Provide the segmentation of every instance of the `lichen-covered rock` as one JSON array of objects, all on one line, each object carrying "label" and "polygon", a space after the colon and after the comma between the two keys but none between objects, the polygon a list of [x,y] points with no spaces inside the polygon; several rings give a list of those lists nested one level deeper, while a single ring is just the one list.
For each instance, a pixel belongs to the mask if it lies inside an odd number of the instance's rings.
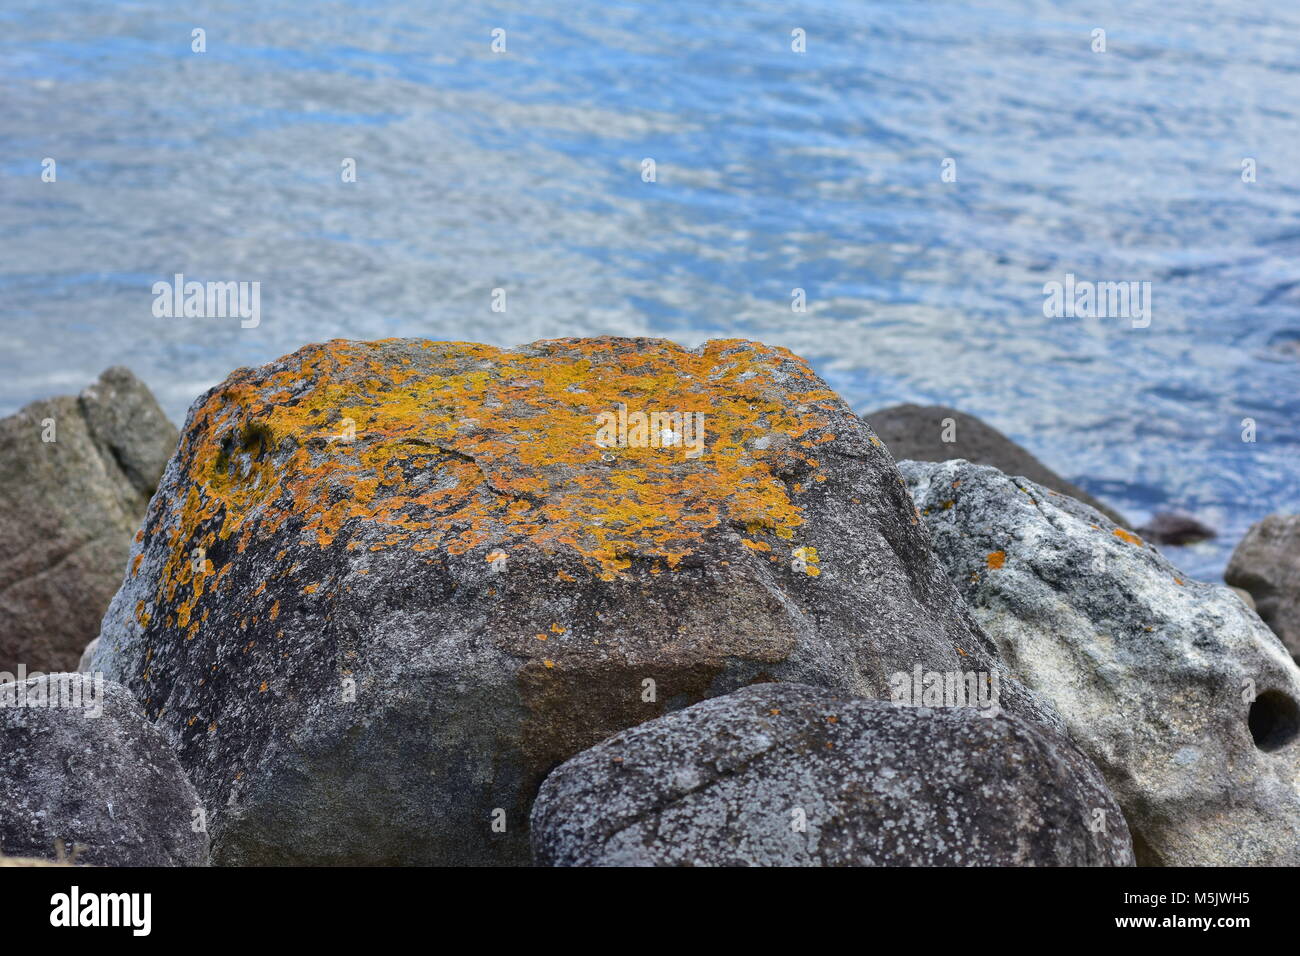
[{"label": "lichen-covered rock", "polygon": [[1085,505],[1033,483],[963,461],[943,463],[901,462],[900,468],[929,527],[935,547],[970,606],[1021,681],[1055,703],[1076,743],[1098,764],[1129,819],[1139,863],[1174,865],[1300,864],[1300,671],[1263,621],[1226,588],[1188,579],[1147,543]]},{"label": "lichen-covered rock", "polygon": [[98,633],[102,616],[120,583],[131,541],[178,436],[147,388],[126,369],[114,366],[78,396],[60,397],[32,404],[0,421],[0,673],[15,674],[20,663],[32,672],[75,670],[84,646]]},{"label": "lichen-covered rock", "polygon": [[[659,339],[565,339],[513,349],[413,340],[313,345],[261,369],[242,369],[197,401],[146,521],[123,586],[106,617],[94,665],[132,688],[174,743],[211,810],[215,860],[234,863],[483,863],[527,861],[527,810],[541,780],[557,763],[630,725],[763,678],[801,681],[861,695],[887,694],[886,675],[919,663],[934,671],[999,666],[931,551],[896,468],[867,427],[795,355],[742,341],[712,342],[692,352]],[[1011,680],[1002,684],[1002,706],[1049,722],[1056,719]],[[641,429],[635,415],[654,411],[678,415]]]},{"label": "lichen-covered rock", "polygon": [[1300,661],[1300,515],[1274,514],[1253,525],[1235,549],[1223,577],[1228,584],[1245,590],[1253,600],[1259,615],[1278,636],[1296,659]]},{"label": "lichen-covered rock", "polygon": [[626,730],[563,764],[545,780],[533,809],[531,837],[536,862],[547,865],[824,865],[1132,865],[1133,853],[1125,821],[1095,766],[1065,737],[1006,714],[988,717],[969,707],[930,709],[850,697],[799,684],[758,684]]},{"label": "lichen-covered rock", "polygon": [[146,720],[131,695],[119,685],[78,674],[55,674],[0,685],[0,855],[104,866],[196,866],[208,862],[208,840],[194,813],[201,807],[198,796],[160,732]]},{"label": "lichen-covered rock", "polygon": [[1010,475],[1021,476],[1089,504],[1120,525],[1127,525],[1126,520],[1117,512],[1051,470],[1027,450],[979,418],[948,407],[902,404],[871,413],[865,417],[897,461],[910,460],[940,462],[955,459],[965,459],[977,464],[991,465]]}]

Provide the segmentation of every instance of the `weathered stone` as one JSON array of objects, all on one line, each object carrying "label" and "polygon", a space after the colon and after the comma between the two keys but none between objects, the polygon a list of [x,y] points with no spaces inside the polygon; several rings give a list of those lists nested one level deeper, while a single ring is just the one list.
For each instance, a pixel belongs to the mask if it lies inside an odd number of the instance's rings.
[{"label": "weathered stone", "polygon": [[121,580],[133,536],[176,440],[176,432],[144,385],[123,367],[109,369],[79,396],[39,401],[0,421],[0,672],[14,674],[20,662],[30,671],[62,671],[76,668],[83,648],[99,631],[101,619]]},{"label": "weathered stone", "polygon": [[142,715],[138,704],[122,686],[78,674],[56,674],[0,685],[0,855],[104,866],[207,865],[208,837],[193,826],[199,798],[161,734]]},{"label": "weathered stone", "polygon": [[1128,817],[1139,862],[1172,865],[1300,864],[1300,671],[1264,623],[1226,588],[1187,579],[1154,548],[1085,505],[1033,483],[962,461],[942,463],[904,462],[899,466],[929,527],[935,547],[976,616],[1021,680],[1055,703],[1076,742],[1099,766]]},{"label": "weathered stone", "polygon": [[[210,808],[215,860],[232,863],[517,863],[528,859],[527,814],[537,786],[554,765],[628,726],[761,679],[801,681],[855,694],[887,693],[885,675],[920,663],[934,670],[1000,667],[929,548],[899,474],[866,425],[793,354],[750,342],[712,342],[694,351],[651,339],[565,339],[515,349],[413,340],[313,345],[262,369],[242,369],[196,402],[135,549],[131,572],[107,615],[94,665],[133,689],[170,737]],[[639,447],[598,429],[623,403],[627,416],[650,410],[704,414],[704,443],[693,450],[693,419],[658,425],[659,447]],[[1004,707],[1050,723],[1059,720],[1010,679],[1001,689]]]},{"label": "weathered stone", "polygon": [[1226,583],[1244,590],[1250,595],[1260,616],[1279,637],[1293,656],[1300,660],[1300,515],[1274,514],[1253,525],[1234,551],[1224,575]]},{"label": "weathered stone", "polygon": [[962,459],[995,467],[1009,475],[1021,476],[1089,504],[1118,524],[1127,526],[1127,521],[1117,512],[1051,470],[1028,451],[999,431],[978,418],[948,407],[902,404],[871,413],[865,417],[897,461],[910,460],[941,462],[953,459]]},{"label": "weathered stone", "polygon": [[1133,853],[1125,820],[1096,767],[1063,736],[1008,715],[986,717],[972,707],[920,708],[845,696],[799,684],[759,684],[693,706],[620,733],[563,764],[545,780],[533,809],[531,837],[536,862],[548,865],[946,866],[951,865],[1132,865]]}]

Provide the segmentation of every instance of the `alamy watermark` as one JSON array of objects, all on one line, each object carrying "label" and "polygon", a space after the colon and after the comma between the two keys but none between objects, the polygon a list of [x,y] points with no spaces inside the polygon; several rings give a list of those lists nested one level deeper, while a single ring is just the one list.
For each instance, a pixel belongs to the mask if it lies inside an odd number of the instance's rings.
[{"label": "alamy watermark", "polygon": [[89,720],[103,716],[104,682],[103,674],[60,673],[47,675],[39,672],[28,674],[25,664],[19,663],[16,674],[0,671],[0,708],[55,709],[79,709],[84,711],[83,716]]},{"label": "alamy watermark", "polygon": [[890,699],[897,706],[922,707],[970,707],[976,709],[980,716],[995,717],[1001,712],[999,679],[996,672],[974,671],[925,671],[918,663],[911,672],[897,672],[889,676]]},{"label": "alamy watermark", "polygon": [[238,317],[242,328],[256,328],[260,323],[260,281],[211,281],[204,283],[196,281],[186,281],[183,274],[177,273],[171,281],[161,280],[153,284],[153,316],[160,318],[215,318]]},{"label": "alamy watermark", "polygon": [[602,412],[597,417],[596,445],[603,448],[619,447],[654,448],[681,448],[686,458],[698,458],[705,449],[704,413],[654,410],[649,412],[635,411],[629,413],[625,404],[620,403],[615,411]]},{"label": "alamy watermark", "polygon": [[1131,318],[1133,328],[1147,328],[1151,320],[1151,282],[1134,280],[1096,282],[1076,279],[1073,273],[1068,273],[1063,282],[1049,281],[1043,285],[1044,300],[1043,315],[1049,318]]}]

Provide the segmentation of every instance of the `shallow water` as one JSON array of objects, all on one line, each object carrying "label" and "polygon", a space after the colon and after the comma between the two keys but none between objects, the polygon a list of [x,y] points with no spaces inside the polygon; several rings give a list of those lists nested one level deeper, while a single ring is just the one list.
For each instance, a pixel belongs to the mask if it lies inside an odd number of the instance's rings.
[{"label": "shallow water", "polygon": [[[1300,393],[1299,7],[1234,3],[1043,3],[609,3],[525,3],[211,2],[196,15],[157,0],[117,4],[7,0],[0,16],[0,414],[41,396],[77,390],[114,362],[132,366],[179,422],[192,398],[231,371],[330,337],[422,336],[509,345],[563,335],[654,334],[693,345],[711,337],[749,336],[799,351],[861,412],[903,401],[950,403],[1006,431],[1068,477],[1140,521],[1155,507],[1188,510],[1223,531],[1218,541],[1172,553],[1188,573],[1216,578],[1244,528],[1268,512],[1296,510]],[[151,284],[180,272],[190,279],[260,281],[261,325],[244,330],[237,319],[155,319]],[[1069,274],[1092,281],[1151,281],[1151,324],[1043,317],[1043,284]],[[192,28],[206,29],[207,53],[191,53]],[[357,160],[357,183],[341,182],[342,158]],[[507,313],[491,311],[491,289],[506,288]],[[494,27],[506,29],[506,54],[488,49]],[[57,160],[57,182],[40,181],[42,158]],[[1257,160],[1258,181],[1242,182],[1242,158]],[[793,28],[806,30],[807,53],[790,51]],[[807,312],[791,311],[793,288],[807,290]],[[1091,50],[1093,28],[1107,30],[1106,53]],[[1241,441],[1242,419],[1256,420],[1257,442]],[[956,160],[957,182],[940,180],[944,158]],[[656,182],[642,182],[645,157],[656,160]]]}]

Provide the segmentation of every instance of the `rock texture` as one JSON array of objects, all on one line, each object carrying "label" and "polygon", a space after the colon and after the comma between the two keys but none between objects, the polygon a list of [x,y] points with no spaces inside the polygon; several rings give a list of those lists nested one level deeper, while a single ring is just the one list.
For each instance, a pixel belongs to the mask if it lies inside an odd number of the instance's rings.
[{"label": "rock texture", "polygon": [[1056,704],[1075,741],[1099,765],[1129,819],[1139,863],[1174,865],[1295,865],[1300,856],[1300,671],[1272,632],[1229,589],[1189,580],[1142,539],[1079,502],[1027,481],[962,461],[942,463],[903,462],[900,467],[955,583],[1018,677]]},{"label": "rock texture", "polygon": [[[80,674],[56,674],[0,686],[0,855],[62,861],[102,866],[137,866],[206,865],[208,857],[207,834],[193,831],[194,811],[200,806],[197,795],[161,734],[144,719],[131,695],[119,685],[100,681],[97,693],[94,681]],[[49,706],[50,701],[80,704],[76,706]]]},{"label": "rock texture", "polygon": [[1278,636],[1296,659],[1300,661],[1300,515],[1275,514],[1269,516],[1252,526],[1234,551],[1224,575],[1226,583],[1249,593],[1260,616]]},{"label": "rock texture", "polygon": [[[528,860],[527,813],[538,784],[558,763],[628,726],[761,679],[799,681],[860,695],[888,694],[886,675],[921,664],[934,671],[999,666],[933,553],[892,460],[864,423],[794,355],[743,340],[712,342],[694,351],[654,339],[564,339],[514,349],[414,340],[313,345],[261,369],[242,369],[195,403],[105,623],[93,665],[131,687],[172,741],[212,811],[214,859],[231,863],[518,863]],[[633,415],[651,411],[703,414],[705,442],[692,457],[693,428],[659,421],[654,445],[638,446]],[[1059,720],[1010,679],[1002,687],[1002,706],[1046,723]],[[622,405],[628,441],[603,429]]]},{"label": "rock texture", "polygon": [[566,762],[545,780],[533,809],[531,834],[535,861],[547,865],[770,866],[1131,865],[1134,857],[1124,818],[1095,766],[1063,736],[1009,716],[983,717],[974,708],[916,708],[847,697],[799,684],[760,684],[709,700],[623,732]]},{"label": "rock texture", "polygon": [[[110,368],[79,396],[36,402],[0,422],[0,672],[14,674],[21,662],[30,672],[75,670],[83,648],[98,633],[102,617],[121,579],[131,542],[178,435],[146,387],[123,367]],[[52,426],[54,442],[43,441]]]},{"label": "rock texture", "polygon": [[[1025,449],[999,431],[975,417],[948,407],[902,404],[877,411],[865,416],[897,461],[912,460],[935,462],[960,459],[995,467],[1009,475],[1024,477],[1090,505],[1121,526],[1129,525],[1123,516],[1051,470]],[[952,420],[951,429],[945,424],[948,419]],[[950,442],[944,440],[945,436],[955,439]]]}]

